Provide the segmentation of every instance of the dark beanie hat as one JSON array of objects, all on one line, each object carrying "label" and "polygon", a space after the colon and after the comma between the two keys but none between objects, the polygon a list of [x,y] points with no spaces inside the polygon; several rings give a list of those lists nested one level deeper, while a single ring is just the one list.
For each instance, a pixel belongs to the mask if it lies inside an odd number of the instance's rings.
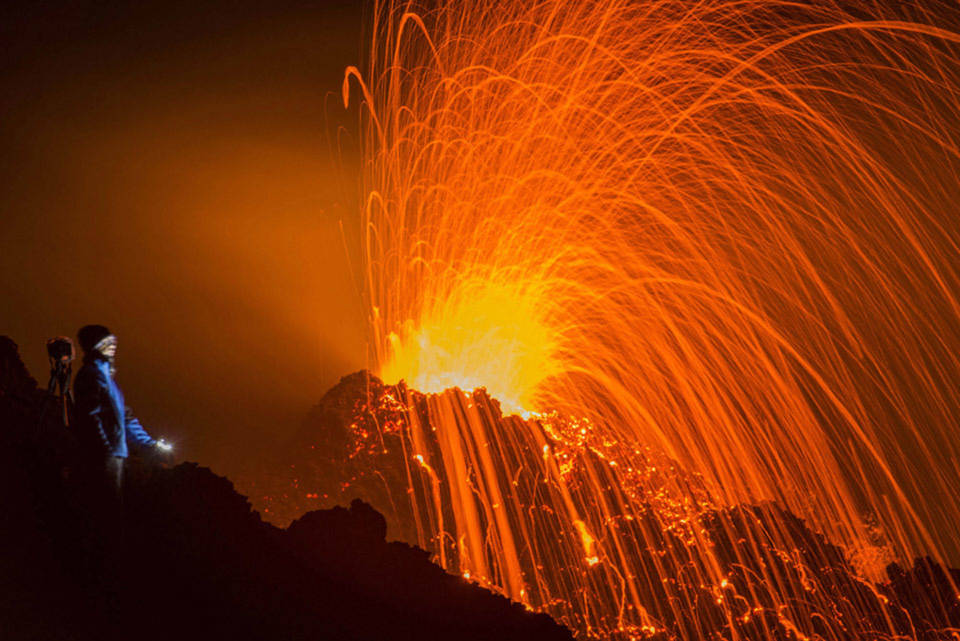
[{"label": "dark beanie hat", "polygon": [[100,341],[111,334],[110,330],[105,326],[93,324],[95,325],[87,325],[81,328],[78,332],[78,341],[80,345],[85,352],[91,352]]}]

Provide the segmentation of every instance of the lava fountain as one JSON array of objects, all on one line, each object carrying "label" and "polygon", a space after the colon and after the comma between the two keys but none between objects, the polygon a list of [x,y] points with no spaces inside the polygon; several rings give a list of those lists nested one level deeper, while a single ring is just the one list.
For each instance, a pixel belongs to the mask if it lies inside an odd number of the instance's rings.
[{"label": "lava fountain", "polygon": [[[877,578],[886,562],[928,553],[941,560],[960,560],[960,461],[954,426],[960,414],[960,304],[958,300],[960,75],[960,16],[951,3],[611,0],[441,3],[377,4],[368,70],[347,70],[343,97],[365,102],[364,245],[375,367],[396,390],[407,492],[420,542],[449,569],[474,576],[531,607],[552,612],[585,634],[635,636],[662,630],[665,612],[649,612],[637,583],[668,582],[685,572],[687,582],[741,605],[717,615],[739,621],[756,607],[775,612],[798,637],[830,637],[788,604],[820,598],[800,578],[768,574],[744,582],[734,598],[703,516],[743,505],[777,505],[802,518],[849,555],[861,576]],[[767,519],[768,548],[743,535],[744,555],[789,555],[809,548],[783,520]],[[624,527],[652,509],[685,543],[679,550],[650,528]],[[451,389],[486,390],[512,416],[500,417],[490,404]],[[675,464],[689,481],[653,481],[650,470]],[[675,608],[697,608],[699,596],[677,594],[666,600]],[[870,630],[899,636],[889,613]],[[424,402],[410,388],[435,394]],[[837,608],[817,615],[837,621]]]}]

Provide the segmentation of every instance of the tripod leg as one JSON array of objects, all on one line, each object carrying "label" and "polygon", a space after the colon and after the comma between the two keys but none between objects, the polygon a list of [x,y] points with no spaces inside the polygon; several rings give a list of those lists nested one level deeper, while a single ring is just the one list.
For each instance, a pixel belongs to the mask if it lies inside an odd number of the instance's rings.
[{"label": "tripod leg", "polygon": [[50,378],[48,383],[47,394],[45,395],[36,430],[34,435],[36,439],[40,438],[51,400],[56,396],[56,388],[59,381],[58,370],[56,368],[51,369]]},{"label": "tripod leg", "polygon": [[60,402],[62,409],[62,419],[64,427],[69,427],[68,403],[68,399],[72,400],[72,396],[69,387],[70,372],[68,368],[67,370],[58,370],[57,383],[58,383]]}]

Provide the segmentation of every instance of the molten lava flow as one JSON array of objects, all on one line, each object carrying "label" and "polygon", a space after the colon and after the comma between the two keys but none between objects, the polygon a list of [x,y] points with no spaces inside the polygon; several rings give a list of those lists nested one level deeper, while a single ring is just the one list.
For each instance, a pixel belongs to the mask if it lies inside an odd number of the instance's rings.
[{"label": "molten lava flow", "polygon": [[[635,582],[685,565],[651,528],[625,536],[599,534],[642,508],[622,498],[638,491],[622,470],[646,469],[647,449],[676,463],[702,483],[702,501],[678,485],[679,504],[725,506],[776,501],[852,553],[861,572],[877,577],[885,561],[925,552],[960,559],[955,523],[960,522],[960,447],[953,431],[960,412],[960,281],[955,203],[960,201],[960,40],[956,7],[947,3],[715,2],[594,0],[527,2],[478,1],[419,10],[409,3],[377,5],[370,69],[347,73],[358,80],[367,104],[365,249],[376,362],[385,379],[430,391],[486,388],[510,410],[535,419],[505,421],[510,430],[489,430],[482,410],[440,394],[427,403],[427,417],[405,420],[409,492],[418,520],[422,544],[451,539],[457,553],[441,552],[444,565],[484,579],[537,608],[572,602],[579,629],[604,634],[641,605]],[[710,539],[693,531],[690,572],[707,587],[722,583]],[[610,465],[564,474],[563,450],[590,436]],[[580,580],[528,570],[571,561],[576,557],[611,573]],[[801,550],[786,523],[768,529],[778,555]],[[505,475],[544,485],[542,495],[520,503]],[[509,505],[566,515],[547,527],[528,523]],[[670,561],[635,573],[632,558],[658,548]],[[789,602],[777,576],[756,577],[773,603]],[[631,620],[631,630],[659,629],[662,613]],[[533,448],[543,463],[535,467],[527,455],[499,456],[512,448]]]},{"label": "molten lava flow", "polygon": [[610,440],[593,424],[548,413],[527,419],[501,414],[496,401],[481,390],[468,394],[456,389],[426,396],[403,385],[387,386],[364,372],[346,378],[322,400],[305,431],[308,458],[293,457],[286,484],[268,502],[275,518],[277,506],[291,519],[302,514],[306,503],[329,507],[363,496],[387,517],[391,535],[429,550],[441,564],[467,579],[504,592],[533,609],[545,611],[585,636],[625,640],[657,634],[660,638],[833,639],[950,638],[950,630],[960,625],[960,603],[949,578],[927,561],[908,574],[896,569],[880,586],[858,576],[844,553],[789,512],[774,504],[723,507],[715,504],[702,480],[650,448],[636,449]]}]

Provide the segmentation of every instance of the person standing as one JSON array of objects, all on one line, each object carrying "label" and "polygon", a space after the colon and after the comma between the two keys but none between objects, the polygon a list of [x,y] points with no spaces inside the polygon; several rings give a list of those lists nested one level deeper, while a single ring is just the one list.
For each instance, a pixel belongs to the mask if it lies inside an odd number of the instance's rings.
[{"label": "person standing", "polygon": [[104,325],[86,325],[78,331],[78,341],[84,352],[83,364],[75,379],[74,392],[78,438],[84,458],[84,467],[102,478],[103,487],[117,503],[121,501],[122,495],[124,465],[129,453],[129,446],[131,442],[145,449],[166,454],[172,448],[164,442],[151,437],[126,405],[123,393],[114,379],[118,339]]},{"label": "person standing", "polygon": [[104,325],[86,325],[78,331],[78,341],[84,353],[83,363],[74,381],[74,427],[80,455],[76,478],[81,520],[81,547],[83,552],[78,565],[93,615],[102,617],[104,638],[120,638],[117,626],[122,610],[120,604],[123,578],[124,538],[123,498],[124,466],[132,445],[160,454],[169,454],[171,447],[163,441],[151,437],[126,405],[122,391],[114,380],[118,339]]}]

